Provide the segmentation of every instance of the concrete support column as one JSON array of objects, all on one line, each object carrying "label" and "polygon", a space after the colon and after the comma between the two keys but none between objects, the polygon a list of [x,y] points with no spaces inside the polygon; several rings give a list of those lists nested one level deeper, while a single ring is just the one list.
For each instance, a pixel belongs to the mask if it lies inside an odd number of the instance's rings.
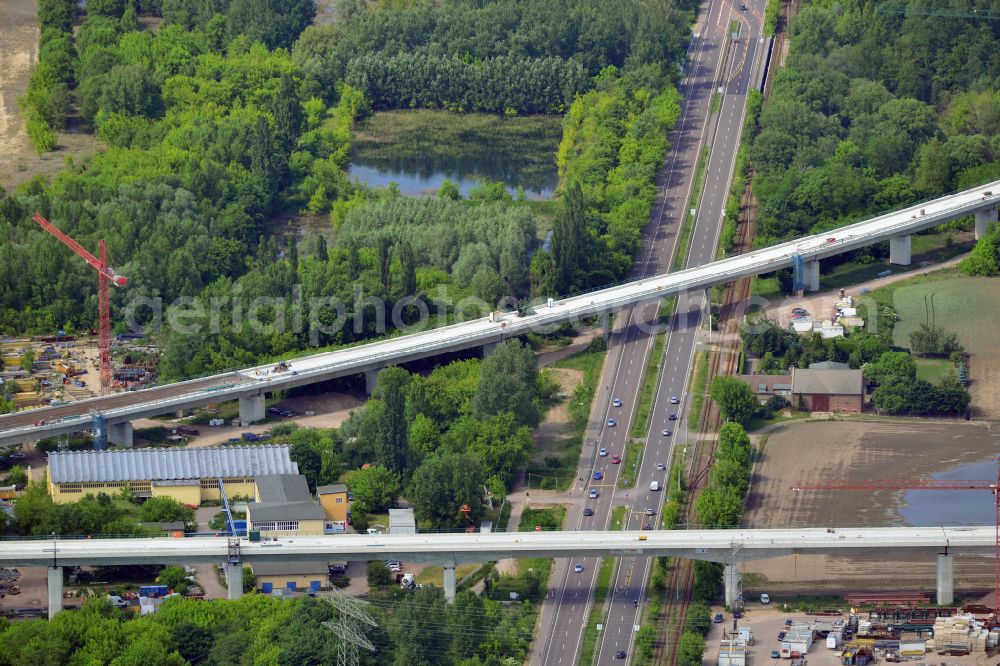
[{"label": "concrete support column", "polygon": [[894,236],[890,238],[890,264],[901,265],[911,265],[911,235],[907,234],[908,235]]},{"label": "concrete support column", "polygon": [[725,605],[732,609],[736,606],[738,599],[737,599],[740,576],[738,565],[732,564],[725,565],[723,574],[725,593]]},{"label": "concrete support column", "polygon": [[814,292],[820,290],[820,262],[817,260],[806,262],[804,268],[804,287],[806,291]]},{"label": "concrete support column", "polygon": [[241,598],[243,594],[243,567],[242,563],[228,563],[225,567],[225,575],[227,587],[227,598],[230,600],[236,600]]},{"label": "concrete support column", "polygon": [[122,423],[110,424],[107,425],[107,439],[111,443],[124,448],[133,448],[133,427],[131,422],[127,421]]},{"label": "concrete support column", "polygon": [[949,554],[938,554],[937,559],[937,577],[936,600],[938,605],[951,605],[954,601],[954,587],[953,556]]},{"label": "concrete support column", "polygon": [[602,331],[604,339],[607,344],[610,344],[610,312],[604,312],[601,316],[602,327]]},{"label": "concrete support column", "polygon": [[498,343],[496,342],[491,342],[483,345],[482,349],[483,351],[483,358],[490,356],[496,350]]},{"label": "concrete support column", "polygon": [[239,399],[239,418],[241,426],[246,426],[250,424],[264,420],[265,416],[265,399],[264,395],[253,395],[251,396],[241,396]]},{"label": "concrete support column", "polygon": [[178,409],[176,412],[175,417],[179,419],[185,418],[187,414],[186,415],[187,410],[183,409]]},{"label": "concrete support column", "polygon": [[48,618],[51,620],[62,608],[64,591],[63,582],[63,571],[62,567],[48,567],[47,574],[48,606]]},{"label": "concrete support column", "polygon": [[446,601],[450,603],[455,601],[457,587],[456,580],[455,566],[453,565],[444,565],[443,570],[443,584]]},{"label": "concrete support column", "polygon": [[377,377],[379,369],[369,370],[365,372],[365,388],[366,394],[371,395],[374,391],[377,385]]},{"label": "concrete support column", "polygon": [[994,208],[994,209],[976,212],[975,217],[975,238],[978,240],[986,234],[988,225],[996,223],[998,219],[998,209]]}]

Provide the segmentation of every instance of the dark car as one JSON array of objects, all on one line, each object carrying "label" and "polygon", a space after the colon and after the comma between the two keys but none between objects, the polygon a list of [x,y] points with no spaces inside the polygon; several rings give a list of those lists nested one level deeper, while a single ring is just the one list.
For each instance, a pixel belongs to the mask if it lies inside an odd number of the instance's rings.
[{"label": "dark car", "polygon": [[677,420],[677,416],[676,413],[671,413],[668,418],[670,421],[674,421]]},{"label": "dark car", "polygon": [[625,659],[626,657],[626,652],[622,650],[616,652],[615,657],[617,659]]},{"label": "dark car", "polygon": [[584,509],[583,514],[583,515],[588,517],[594,515],[594,511],[593,509],[588,507]]},{"label": "dark car", "polygon": [[722,613],[718,613],[713,617],[713,622],[717,624],[721,623],[725,620]]},{"label": "dark car", "polygon": [[782,640],[785,638],[786,634],[786,632],[784,631],[779,631],[777,636],[778,640]]},{"label": "dark car", "polygon": [[747,9],[747,5],[745,4],[741,4],[740,7],[740,11],[746,11]]}]

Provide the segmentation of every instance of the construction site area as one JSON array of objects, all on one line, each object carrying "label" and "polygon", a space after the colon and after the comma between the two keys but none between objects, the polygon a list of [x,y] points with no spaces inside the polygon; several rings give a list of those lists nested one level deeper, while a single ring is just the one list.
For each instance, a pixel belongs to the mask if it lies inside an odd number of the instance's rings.
[{"label": "construction site area", "polygon": [[[758,438],[758,453],[747,501],[746,524],[750,527],[809,527],[990,524],[994,520],[995,498],[989,491],[959,490],[909,491],[879,489],[880,480],[911,480],[916,485],[923,480],[955,478],[983,480],[983,485],[997,481],[995,459],[1000,431],[988,424],[955,421],[842,419],[787,423]],[[889,561],[879,556],[853,556],[849,558],[821,555],[790,556],[745,564],[744,587],[753,592],[802,591],[804,582],[812,594],[842,594],[853,591],[901,590],[934,593],[937,563],[931,558],[900,558]],[[996,572],[994,558],[956,556],[954,566],[955,598],[991,605]],[[794,490],[805,484],[842,483],[871,484],[871,489],[835,490]],[[906,575],[886,575],[903,571]]]}]

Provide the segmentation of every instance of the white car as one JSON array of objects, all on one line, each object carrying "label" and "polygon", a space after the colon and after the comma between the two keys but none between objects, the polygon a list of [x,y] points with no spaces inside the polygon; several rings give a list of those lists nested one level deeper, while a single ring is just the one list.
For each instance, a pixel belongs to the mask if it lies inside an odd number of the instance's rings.
[{"label": "white car", "polygon": [[598,455],[602,457],[606,457],[608,454],[608,452],[606,448],[603,447],[599,449]]},{"label": "white car", "polygon": [[666,428],[662,430],[662,434],[664,437],[668,437],[672,435],[672,431],[669,429],[666,429]]},{"label": "white car", "polygon": [[670,403],[673,404],[679,404],[679,398],[676,396],[671,396],[670,399]]},{"label": "white car", "polygon": [[613,406],[617,408],[623,407],[622,406],[622,400],[618,398],[614,398],[612,402]]},{"label": "white car", "polygon": [[655,468],[659,471],[665,471],[666,468],[664,463],[657,463]]},{"label": "white car", "polygon": [[617,421],[614,419],[608,419],[607,422],[607,427],[614,427],[617,425]]},{"label": "white car", "polygon": [[768,594],[766,593],[762,593],[760,597],[760,599],[761,603],[766,605],[770,603],[770,599]]},{"label": "white car", "polygon": [[574,568],[575,573],[580,573],[584,571],[584,567],[581,563],[577,563]]},{"label": "white car", "polygon": [[595,489],[591,489],[589,492],[589,498],[593,499],[597,499],[599,496],[599,491]]}]

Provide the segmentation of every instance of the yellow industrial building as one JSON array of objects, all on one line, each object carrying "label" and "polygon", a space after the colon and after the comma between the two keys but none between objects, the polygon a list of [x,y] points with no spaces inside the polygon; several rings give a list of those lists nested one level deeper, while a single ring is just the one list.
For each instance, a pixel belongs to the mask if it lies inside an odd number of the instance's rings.
[{"label": "yellow industrial building", "polygon": [[317,591],[329,588],[329,576],[328,567],[325,562],[281,562],[279,563],[254,563],[251,567],[255,577],[257,589],[264,593],[269,594],[278,589],[291,592],[307,590]]},{"label": "yellow industrial building", "polygon": [[128,449],[107,451],[55,452],[48,454],[47,482],[50,495],[56,503],[74,502],[88,494],[103,492],[114,494],[127,487],[136,497],[168,496],[185,505],[198,506],[208,500],[221,500],[220,481],[229,499],[241,497],[253,499],[259,497],[256,480],[266,475],[298,475],[298,466],[289,457],[290,446],[284,445],[253,445],[195,448]]},{"label": "yellow industrial building", "polygon": [[349,505],[348,487],[344,484],[336,484],[317,487],[317,492],[324,514],[324,533],[329,534],[342,533],[346,532],[348,523]]}]

